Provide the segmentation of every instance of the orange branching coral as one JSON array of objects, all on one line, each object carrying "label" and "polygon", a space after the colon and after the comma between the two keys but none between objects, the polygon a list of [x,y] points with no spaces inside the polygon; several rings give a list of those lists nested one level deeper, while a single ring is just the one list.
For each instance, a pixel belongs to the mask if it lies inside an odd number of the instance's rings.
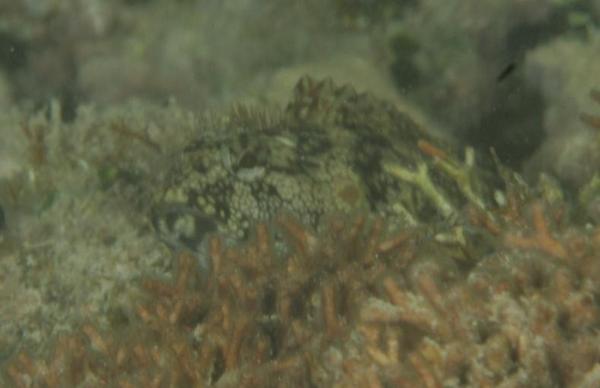
[{"label": "orange branching coral", "polygon": [[566,259],[568,254],[564,246],[550,234],[544,211],[543,205],[539,203],[535,203],[532,207],[532,215],[534,231],[532,236],[525,237],[515,234],[510,233],[505,236],[505,241],[507,245],[525,249],[533,248],[558,258]]},{"label": "orange branching coral", "polygon": [[446,152],[438,147],[425,140],[419,140],[417,143],[418,148],[426,155],[444,160],[448,159],[448,156]]},{"label": "orange branching coral", "polygon": [[[543,270],[538,260],[552,260],[547,257],[524,259],[522,263],[511,263],[516,268],[508,268],[499,263],[500,258],[496,257],[483,264],[470,274],[468,282],[456,283],[442,293],[432,280],[426,276],[418,278],[416,287],[401,287],[398,282],[388,277],[384,281],[384,292],[381,298],[371,298],[363,307],[361,316],[363,322],[362,331],[367,352],[372,363],[380,366],[378,377],[387,382],[401,382],[407,386],[441,387],[453,382],[475,387],[516,386],[575,386],[586,378],[600,360],[600,338],[597,333],[600,322],[600,312],[591,293],[594,288],[588,280],[578,279],[572,270],[558,264],[551,270]],[[512,290],[499,285],[510,272],[527,276],[521,284],[517,278]]]},{"label": "orange branching coral", "polygon": [[[597,129],[600,130],[600,116],[596,116],[584,113],[583,112],[580,116],[581,121],[587,125],[591,128]],[[600,91],[598,90],[591,90],[590,95],[591,99],[600,104]]]},{"label": "orange branching coral", "polygon": [[[535,201],[531,207],[534,227],[533,237],[521,237],[516,232],[522,228],[521,215],[511,223],[502,224],[503,233],[499,233],[496,225],[491,229],[471,210],[470,218],[491,235],[500,235],[499,243],[513,250],[500,250],[489,256],[479,259],[477,265],[458,278],[442,276],[449,268],[443,266],[443,261],[423,260],[421,254],[404,274],[388,275],[383,279],[380,294],[362,304],[360,328],[370,363],[379,365],[377,377],[381,383],[394,383],[409,386],[439,387],[450,385],[485,387],[508,386],[575,386],[592,381],[596,384],[600,381],[595,371],[600,361],[600,309],[597,301],[600,259],[598,231],[557,230],[552,237],[547,224],[544,204]],[[528,206],[520,204],[513,209],[520,211]]]},{"label": "orange branching coral", "polygon": [[476,222],[467,226],[492,241],[497,250],[478,257],[457,251],[432,237],[432,231],[425,228],[391,231],[380,217],[331,217],[317,233],[284,215],[270,225],[258,223],[247,243],[229,247],[219,235],[208,240],[208,270],[200,268],[198,258],[190,253],[180,253],[172,280],[146,278],[140,285],[144,296],[134,308],[128,322],[109,331],[86,322],[77,333],[58,340],[49,356],[37,360],[23,352],[14,356],[3,369],[6,380],[16,387],[111,386],[122,387],[274,387],[305,386],[328,387],[381,387],[392,386],[436,388],[447,386],[485,387],[506,386],[592,386],[599,381],[600,347],[600,309],[597,299],[600,281],[600,231],[556,229],[550,234],[545,206],[536,201],[531,208],[534,232],[520,237],[527,224],[526,204],[515,202],[508,217],[499,216],[492,229],[475,213],[465,218]]},{"label": "orange branching coral", "polygon": [[40,167],[47,162],[47,155],[46,140],[48,129],[47,127],[42,125],[32,126],[27,122],[23,122],[20,127],[23,134],[24,134],[28,141],[30,160],[34,167]]},{"label": "orange branching coral", "polygon": [[[333,219],[320,237],[288,217],[278,218],[273,229],[262,223],[256,226],[254,236],[247,243],[237,247],[227,247],[219,235],[209,240],[210,273],[205,273],[198,267],[198,259],[189,253],[179,254],[177,270],[172,281],[145,279],[140,283],[146,298],[137,305],[128,325],[107,331],[87,323],[63,345],[57,347],[53,363],[37,361],[22,353],[11,360],[6,375],[16,386],[75,386],[89,384],[111,384],[118,387],[157,386],[163,387],[242,386],[250,387],[324,385],[329,387],[336,377],[324,364],[339,351],[338,346],[350,338],[361,301],[382,274],[384,261],[403,251],[403,245],[411,238],[404,232],[396,236],[387,233],[382,221],[361,216],[351,220],[341,217]],[[323,349],[329,349],[325,356],[321,354]]]}]

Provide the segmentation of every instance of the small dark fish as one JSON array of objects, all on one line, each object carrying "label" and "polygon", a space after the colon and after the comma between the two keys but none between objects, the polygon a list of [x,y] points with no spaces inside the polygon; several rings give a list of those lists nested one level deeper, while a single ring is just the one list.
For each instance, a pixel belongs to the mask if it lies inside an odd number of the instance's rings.
[{"label": "small dark fish", "polygon": [[496,82],[501,82],[509,76],[515,70],[517,66],[517,62],[510,62],[496,78]]}]

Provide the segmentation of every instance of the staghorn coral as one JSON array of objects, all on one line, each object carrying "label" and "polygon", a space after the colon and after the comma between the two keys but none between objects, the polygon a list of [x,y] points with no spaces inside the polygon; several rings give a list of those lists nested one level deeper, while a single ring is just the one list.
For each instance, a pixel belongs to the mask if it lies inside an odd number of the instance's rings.
[{"label": "staghorn coral", "polygon": [[[379,297],[370,297],[362,307],[360,328],[364,334],[370,362],[380,366],[379,382],[405,386],[424,386],[428,387],[459,386],[491,387],[536,386],[588,386],[598,383],[596,368],[600,359],[598,328],[600,312],[596,298],[598,290],[598,256],[600,229],[585,233],[566,228],[556,233],[565,209],[552,209],[536,201],[531,203],[520,202],[515,209],[504,208],[496,214],[502,226],[489,227],[490,233],[501,236],[494,252],[477,260],[477,264],[461,276],[452,278],[444,267],[434,260],[422,262],[417,260],[402,277],[392,273],[383,279]],[[530,212],[532,226],[527,225]]]},{"label": "staghorn coral", "polygon": [[[15,356],[5,371],[15,386],[74,386],[90,384],[114,384],[118,386],[301,386],[308,382],[331,379],[330,375],[323,371],[318,349],[325,347],[335,348],[335,343],[349,338],[360,300],[383,269],[381,256],[386,256],[407,239],[406,235],[394,236],[384,235],[383,222],[377,219],[371,223],[364,217],[357,217],[347,228],[340,218],[332,221],[327,233],[328,238],[318,238],[290,218],[282,217],[277,220],[279,236],[272,236],[273,231],[264,224],[257,226],[252,242],[237,248],[226,248],[219,236],[210,240],[211,276],[205,277],[199,269],[197,259],[186,252],[179,256],[177,273],[173,282],[151,279],[142,282],[141,288],[146,291],[147,299],[135,308],[135,316],[123,326],[105,332],[89,323],[83,325],[80,333],[58,342],[50,362],[34,360],[24,353]],[[284,248],[276,248],[283,237],[288,241]]]},{"label": "staghorn coral", "polygon": [[[87,321],[78,332],[58,340],[53,350],[40,360],[19,352],[4,367],[6,381],[18,387],[39,386],[198,387],[368,386],[444,387],[595,386],[600,362],[600,309],[597,299],[600,281],[600,228],[580,229],[568,221],[570,212],[565,203],[540,189],[536,194],[507,181],[506,202],[496,210],[486,211],[471,203],[453,227],[445,224],[391,230],[380,217],[332,215],[318,232],[306,228],[289,216],[279,216],[271,224],[258,223],[245,244],[229,246],[218,234],[208,240],[207,269],[200,269],[201,260],[189,253],[180,253],[173,280],[147,278],[140,283],[140,300],[120,322],[104,328]],[[453,233],[463,239],[448,238]]]},{"label": "staghorn coral", "polygon": [[[600,129],[600,116],[591,115],[583,112],[580,116],[581,121],[583,122],[591,128],[596,129]],[[593,89],[590,93],[590,98],[597,103],[600,104],[600,91]]]}]

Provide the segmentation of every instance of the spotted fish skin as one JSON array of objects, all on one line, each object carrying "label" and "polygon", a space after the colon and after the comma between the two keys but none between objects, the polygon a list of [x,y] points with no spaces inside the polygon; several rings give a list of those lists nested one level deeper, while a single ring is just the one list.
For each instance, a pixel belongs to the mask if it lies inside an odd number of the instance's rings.
[{"label": "spotted fish skin", "polygon": [[419,165],[428,165],[432,182],[441,187],[450,202],[458,206],[465,201],[454,182],[431,166],[434,160],[419,148],[419,144],[428,144],[452,154],[451,145],[435,138],[408,116],[389,104],[364,93],[357,93],[351,86],[337,86],[329,79],[318,81],[306,76],[296,84],[292,100],[283,113],[264,112],[239,106],[221,120],[206,126],[196,140],[182,150],[166,184],[155,198],[152,218],[156,229],[171,242],[195,248],[212,232],[224,232],[237,238],[244,238],[253,222],[271,220],[282,213],[290,214],[306,225],[317,227],[325,214],[369,211],[396,220],[400,224],[427,221],[441,217],[440,213],[418,186],[401,181],[384,168],[385,163],[393,163],[415,171]]}]

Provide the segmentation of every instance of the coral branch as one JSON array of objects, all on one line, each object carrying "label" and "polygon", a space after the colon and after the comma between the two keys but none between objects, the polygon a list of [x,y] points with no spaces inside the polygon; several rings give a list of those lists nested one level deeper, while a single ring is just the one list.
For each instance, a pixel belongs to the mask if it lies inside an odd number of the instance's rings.
[{"label": "coral branch", "polygon": [[562,259],[566,259],[568,257],[568,253],[564,247],[560,242],[553,238],[549,231],[544,214],[544,207],[539,203],[535,203],[532,208],[532,214],[534,231],[534,235],[529,237],[525,237],[514,234],[508,234],[505,238],[505,242],[507,245],[522,249],[537,249],[555,257]]},{"label": "coral branch", "polygon": [[427,164],[423,162],[418,164],[417,171],[411,171],[398,164],[388,163],[383,164],[384,170],[396,177],[402,180],[413,184],[420,188],[423,192],[433,203],[439,210],[444,217],[449,217],[457,212],[455,211],[453,206],[439,190],[431,180],[429,176]]},{"label": "coral branch", "polygon": [[335,292],[332,284],[328,284],[323,287],[322,292],[322,296],[321,300],[322,308],[323,312],[322,312],[325,323],[325,329],[328,337],[332,338],[339,334],[339,325],[336,308],[335,297]]}]

